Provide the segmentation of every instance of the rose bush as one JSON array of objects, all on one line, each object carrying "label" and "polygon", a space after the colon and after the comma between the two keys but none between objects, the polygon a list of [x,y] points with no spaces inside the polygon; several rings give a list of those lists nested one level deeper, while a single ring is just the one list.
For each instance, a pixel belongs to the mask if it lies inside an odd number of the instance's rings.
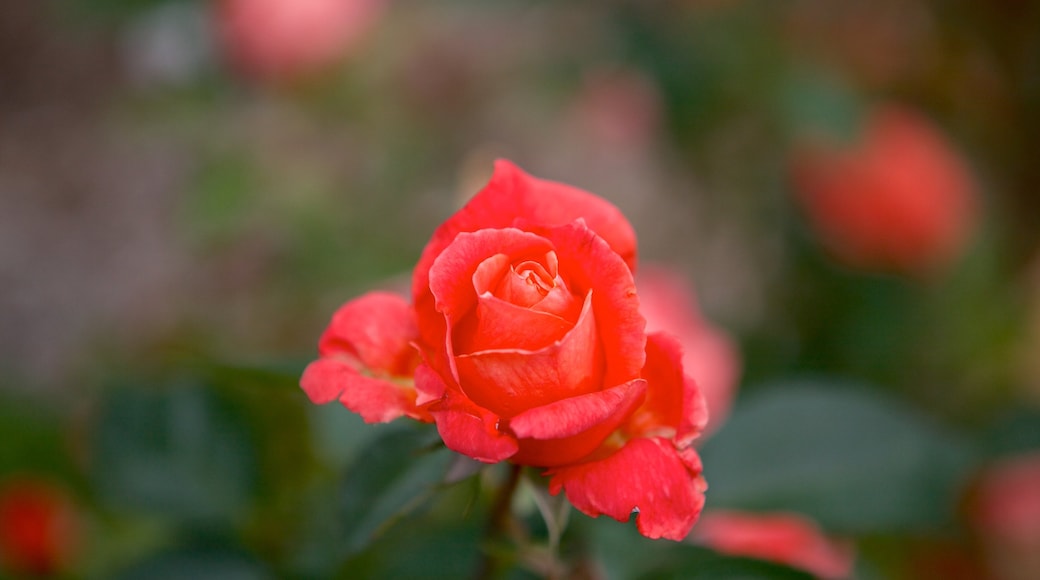
[{"label": "rose bush", "polygon": [[552,494],[564,491],[573,505],[590,516],[605,514],[624,522],[636,510],[641,534],[678,540],[688,535],[703,506],[705,487],[699,457],[690,445],[703,429],[708,414],[696,383],[683,372],[680,343],[664,333],[646,333],[633,276],[636,260],[636,239],[630,224],[616,207],[590,193],[562,184],[533,178],[507,161],[499,161],[489,184],[434,232],[413,272],[412,303],[390,293],[370,293],[346,304],[337,312],[319,344],[320,358],[306,368],[300,385],[316,404],[338,400],[371,423],[405,416],[434,423],[448,448],[487,463],[504,461],[545,468]]}]

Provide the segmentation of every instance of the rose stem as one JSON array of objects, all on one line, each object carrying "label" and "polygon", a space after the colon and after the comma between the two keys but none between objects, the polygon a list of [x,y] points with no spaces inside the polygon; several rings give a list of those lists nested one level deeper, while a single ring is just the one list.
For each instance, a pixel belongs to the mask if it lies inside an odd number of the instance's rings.
[{"label": "rose stem", "polygon": [[[504,536],[506,524],[511,516],[511,510],[512,498],[519,484],[522,467],[514,464],[510,464],[510,470],[508,478],[496,495],[492,508],[485,533],[485,540],[490,542]],[[494,555],[495,549],[485,549],[478,569],[475,578],[481,580],[493,578],[496,571],[497,559]]]}]

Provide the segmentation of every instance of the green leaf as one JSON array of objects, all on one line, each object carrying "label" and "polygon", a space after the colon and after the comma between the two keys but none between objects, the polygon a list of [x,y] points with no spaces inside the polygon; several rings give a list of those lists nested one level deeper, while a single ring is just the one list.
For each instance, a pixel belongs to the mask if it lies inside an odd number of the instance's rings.
[{"label": "green leaf", "polygon": [[93,442],[94,450],[93,477],[100,496],[108,505],[117,509],[138,510],[184,521],[201,521],[230,520],[246,508],[255,491],[257,463],[252,437],[238,410],[217,397],[216,392],[191,384],[160,390],[126,388],[110,391],[103,402]]},{"label": "green leaf", "polygon": [[983,435],[983,445],[988,456],[995,457],[1011,456],[1019,454],[1040,452],[1040,410],[1021,407],[1002,414],[990,426]]},{"label": "green leaf", "polygon": [[436,431],[427,427],[418,428],[410,425],[393,431],[378,438],[362,451],[349,469],[341,489],[340,503],[345,532],[345,550],[348,555],[363,549],[382,531],[424,503],[442,482],[454,455],[440,444]]},{"label": "green leaf", "polygon": [[0,442],[0,474],[30,472],[72,478],[77,471],[68,454],[68,438],[62,423],[63,417],[36,401],[17,396],[12,393],[3,393],[0,403]]},{"label": "green leaf", "polygon": [[350,578],[402,578],[447,579],[470,578],[478,568],[481,542],[482,522],[458,518],[448,521],[419,518],[405,526],[398,526],[379,538],[364,552],[352,558],[341,568],[339,577]]},{"label": "green leaf", "polygon": [[195,580],[262,580],[271,579],[275,577],[264,565],[252,557],[237,550],[225,548],[212,548],[196,547],[164,553],[152,557],[136,565],[117,576],[118,580],[179,580],[189,578]]},{"label": "green leaf", "polygon": [[726,425],[701,450],[709,489],[707,507],[766,511],[787,510],[808,514],[830,530],[851,533],[888,532],[935,529],[952,520],[954,504],[974,454],[961,439],[881,394],[838,384],[805,383],[771,386],[737,409]]}]

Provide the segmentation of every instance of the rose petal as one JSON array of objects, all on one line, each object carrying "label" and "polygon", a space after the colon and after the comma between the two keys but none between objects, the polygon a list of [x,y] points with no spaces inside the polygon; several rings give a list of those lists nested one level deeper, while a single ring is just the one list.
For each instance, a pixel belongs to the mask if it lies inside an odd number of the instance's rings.
[{"label": "rose petal", "polygon": [[642,401],[646,388],[645,380],[635,379],[627,383],[606,390],[567,399],[525,411],[509,420],[508,427],[520,439],[520,452],[513,458],[514,462],[545,467],[571,463],[592,453],[629,415]]},{"label": "rose petal", "polygon": [[338,399],[345,407],[358,414],[368,423],[388,422],[404,415],[424,421],[432,421],[431,417],[424,411],[415,407],[416,394],[413,389],[388,381],[362,375],[347,361],[334,358],[322,358],[308,365],[301,378],[300,384],[313,403],[322,404]]},{"label": "rose petal", "polygon": [[[518,451],[518,443],[512,435],[499,431],[498,427],[500,419],[493,413],[480,407],[449,388],[445,390],[443,398],[439,401],[430,405],[429,410],[437,425],[438,431],[447,447],[457,452],[487,463],[496,463],[512,456]],[[436,381],[440,380],[434,372],[417,374],[417,381]],[[437,391],[437,386],[423,385],[419,390],[426,391]]]},{"label": "rose petal", "polygon": [[622,385],[606,390],[567,399],[525,411],[509,420],[509,427],[513,433],[522,438],[545,439],[556,439],[577,434],[605,421],[620,410],[626,408],[646,391],[646,382],[639,378]]},{"label": "rose petal", "polygon": [[632,227],[624,216],[616,207],[605,200],[575,187],[530,176],[508,161],[500,160],[495,163],[495,172],[490,182],[464,207],[439,227],[425,248],[413,275],[413,295],[418,305],[428,293],[429,272],[436,258],[463,232],[473,232],[484,229],[512,227],[517,219],[540,226],[555,226],[569,223],[581,218],[620,255],[625,263],[634,271],[636,258],[636,239]]},{"label": "rose petal", "polygon": [[[536,235],[513,228],[500,229],[487,229],[472,233],[462,233],[438,256],[429,272],[429,289],[435,299],[434,309],[446,318],[449,325],[455,324],[472,310],[476,301],[476,292],[473,286],[474,275],[479,267],[489,258],[506,263],[544,254],[552,250],[550,242]],[[424,312],[422,329],[424,341],[436,346],[447,338],[441,333],[442,327],[432,322],[438,315]],[[508,259],[499,258],[498,255],[508,256]]]},{"label": "rose petal", "polygon": [[458,354],[470,354],[477,350],[512,349],[537,350],[546,347],[559,340],[575,325],[555,315],[510,304],[492,295],[478,296],[475,310],[453,329],[454,344],[453,353]]},{"label": "rose petal", "polygon": [[436,372],[428,364],[424,363],[418,366],[414,375],[415,379],[415,388],[417,393],[416,404],[420,406],[442,399],[445,395],[447,388],[445,383]]},{"label": "rose petal", "polygon": [[474,402],[505,417],[511,417],[525,410],[563,399],[593,392],[602,388],[603,351],[598,345],[596,320],[592,312],[593,298],[590,294],[575,327],[556,343],[537,351],[515,349],[487,350],[459,356],[455,358],[461,388]]},{"label": "rose petal", "polygon": [[700,314],[693,288],[686,279],[662,267],[642,267],[636,281],[639,293],[641,312],[647,320],[647,334],[663,331],[675,336],[683,347],[682,361],[684,372],[695,380],[705,400],[710,417],[704,432],[712,432],[725,422],[737,391],[741,365],[740,354],[731,338],[722,330],[713,326]]},{"label": "rose petal", "polygon": [[639,311],[639,302],[631,272],[623,261],[604,240],[578,220],[574,223],[539,231],[555,245],[560,270],[573,294],[581,296],[594,289],[593,308],[606,362],[603,384],[614,385],[624,383],[639,375],[645,360],[645,321]]},{"label": "rose petal", "polygon": [[690,531],[703,508],[706,485],[702,477],[699,459],[693,449],[677,450],[668,440],[657,438],[642,438],[632,440],[614,454],[600,460],[551,470],[550,491],[554,495],[563,489],[571,503],[582,512],[592,517],[604,514],[622,522],[627,521],[633,511],[638,511],[637,526],[642,535],[652,538],[665,538],[677,541],[682,540]]},{"label": "rose petal", "polygon": [[411,343],[419,337],[413,308],[401,297],[391,293],[377,291],[368,293],[347,303],[338,310],[319,341],[319,352],[323,357],[341,353],[356,357],[368,369],[396,376],[409,376],[418,361],[417,354]]},{"label": "rose petal", "polygon": [[626,431],[634,437],[656,435],[662,435],[674,438],[677,446],[684,447],[701,434],[707,421],[708,413],[704,400],[695,381],[684,372],[682,347],[674,337],[663,333],[648,334],[647,349],[647,360],[641,376],[648,381],[647,397],[643,404],[632,416],[626,426]]}]

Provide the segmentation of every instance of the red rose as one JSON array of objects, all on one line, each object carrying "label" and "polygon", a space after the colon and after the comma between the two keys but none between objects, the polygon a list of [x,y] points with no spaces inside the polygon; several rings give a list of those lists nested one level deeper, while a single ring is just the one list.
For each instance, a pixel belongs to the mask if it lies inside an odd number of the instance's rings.
[{"label": "red rose", "polygon": [[[484,462],[504,461],[547,468],[552,493],[564,490],[573,504],[588,515],[606,514],[624,522],[637,509],[639,530],[649,537],[683,538],[696,520],[704,501],[700,462],[690,443],[703,429],[707,411],[695,383],[683,373],[679,343],[664,334],[646,334],[633,279],[637,244],[631,226],[617,208],[587,192],[562,184],[532,178],[508,162],[500,161],[490,183],[433,234],[413,274],[413,305],[387,294],[369,294],[347,304],[338,313],[321,341],[321,356],[305,372],[300,385],[316,403],[338,399],[369,421],[386,421],[401,415],[434,421],[447,447]],[[424,360],[416,366],[408,351],[414,343]]]},{"label": "red rose", "polygon": [[720,552],[736,556],[751,557],[775,562],[808,571],[820,578],[847,578],[851,576],[854,558],[852,545],[828,539],[813,521],[796,514],[751,514],[722,511],[711,511],[704,514],[693,540]]},{"label": "red rose", "polygon": [[357,43],[373,24],[383,9],[384,0],[219,0],[216,6],[216,23],[219,35],[230,60],[238,71],[254,79],[271,82],[281,82],[318,71],[336,63]]},{"label": "red rose", "polygon": [[941,266],[955,258],[969,235],[976,214],[974,185],[964,162],[952,149],[946,139],[924,119],[911,111],[887,106],[876,111],[868,118],[861,142],[853,148],[817,147],[803,149],[795,162],[794,175],[800,201],[827,248],[846,264],[866,269],[918,272]]},{"label": "red rose", "polygon": [[42,576],[55,574],[68,565],[78,542],[78,530],[76,512],[72,502],[65,491],[49,482],[33,478],[21,478],[5,482],[0,489],[0,569],[19,575],[35,575]]}]

